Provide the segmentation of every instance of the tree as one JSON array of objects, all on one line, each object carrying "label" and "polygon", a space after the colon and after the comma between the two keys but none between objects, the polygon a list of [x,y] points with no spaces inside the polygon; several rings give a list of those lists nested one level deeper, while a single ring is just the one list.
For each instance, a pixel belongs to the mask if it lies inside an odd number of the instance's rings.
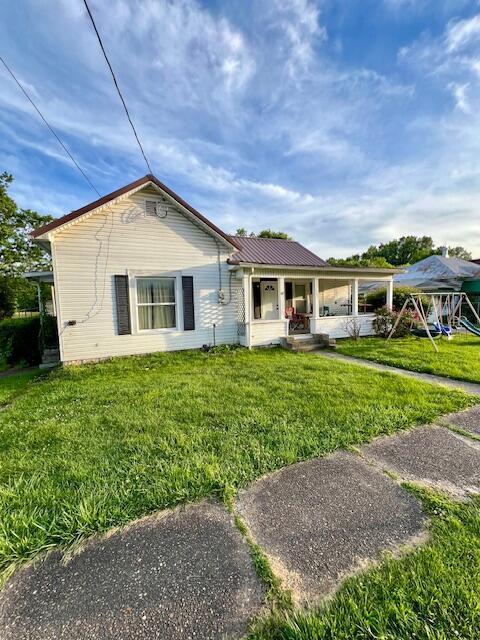
[{"label": "tree", "polygon": [[378,247],[373,245],[361,256],[365,258],[383,257],[394,266],[402,266],[414,263],[427,257],[435,253],[435,250],[432,238],[428,236],[418,237],[412,235],[410,236],[404,236],[399,239],[390,241],[391,242],[380,244]]},{"label": "tree", "polygon": [[370,267],[391,269],[395,267],[382,257],[364,258],[357,254],[350,257],[342,259],[332,258],[334,257],[329,258],[327,262],[332,266],[345,267]]},{"label": "tree", "polygon": [[8,195],[8,189],[13,181],[12,176],[5,172],[0,175],[0,276],[17,277],[28,271],[49,269],[51,264],[50,257],[41,247],[33,243],[29,235],[32,230],[51,221],[53,217],[46,215],[41,215],[31,210],[19,208],[15,201]]},{"label": "tree", "polygon": [[[428,236],[416,237],[418,236],[409,235],[377,245],[372,245],[362,254],[356,254],[344,259],[339,259],[331,258],[327,261],[334,266],[379,267],[393,267],[408,266],[432,255],[441,253],[441,248],[434,246],[433,239]],[[462,247],[449,248],[449,255],[463,258],[469,260],[472,256]]]},{"label": "tree", "polygon": [[236,235],[242,237],[248,237],[273,238],[278,239],[293,240],[287,233],[280,231],[274,231],[270,229],[265,229],[256,234],[253,232],[248,233],[245,228],[241,227],[236,230]]},{"label": "tree", "polygon": [[49,222],[54,218],[50,216],[43,216],[31,210],[19,208],[15,201],[9,196],[8,189],[13,180],[12,176],[5,172],[0,175],[0,319],[13,315],[16,308],[36,308],[36,288],[21,276],[27,271],[50,269],[50,257],[42,248],[32,242],[29,235],[33,229]]},{"label": "tree", "polygon": [[291,235],[290,237],[287,233],[280,231],[274,231],[270,229],[265,229],[261,231],[260,231],[258,235],[258,237],[263,238],[272,238],[277,239],[292,240]]},{"label": "tree", "polygon": [[457,247],[448,247],[448,252],[450,257],[455,257],[470,261],[472,260],[472,256],[470,252],[467,251],[467,250],[460,246],[455,246]]}]

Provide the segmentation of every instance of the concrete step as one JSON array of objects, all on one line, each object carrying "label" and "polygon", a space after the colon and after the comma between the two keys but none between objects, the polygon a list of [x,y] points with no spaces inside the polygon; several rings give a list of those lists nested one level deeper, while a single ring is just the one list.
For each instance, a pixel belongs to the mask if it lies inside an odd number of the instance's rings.
[{"label": "concrete step", "polygon": [[44,368],[54,366],[58,364],[60,360],[60,354],[59,349],[55,348],[48,348],[43,351],[42,355],[42,359],[41,368]]},{"label": "concrete step", "polygon": [[313,351],[319,349],[327,348],[336,349],[336,343],[335,339],[329,337],[328,334],[300,334],[298,335],[291,335],[283,338],[282,344],[285,349],[296,352],[301,351]]}]

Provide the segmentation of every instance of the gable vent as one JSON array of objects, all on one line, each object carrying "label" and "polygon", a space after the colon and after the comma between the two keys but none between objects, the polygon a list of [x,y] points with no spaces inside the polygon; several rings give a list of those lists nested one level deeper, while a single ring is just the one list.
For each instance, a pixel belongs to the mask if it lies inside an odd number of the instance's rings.
[{"label": "gable vent", "polygon": [[160,218],[165,218],[167,214],[167,210],[165,206],[162,206],[162,202],[150,200],[146,200],[145,203],[146,216],[152,216]]},{"label": "gable vent", "polygon": [[155,201],[150,200],[146,200],[145,204],[146,210],[146,214],[150,216],[156,216],[157,214],[157,202]]}]

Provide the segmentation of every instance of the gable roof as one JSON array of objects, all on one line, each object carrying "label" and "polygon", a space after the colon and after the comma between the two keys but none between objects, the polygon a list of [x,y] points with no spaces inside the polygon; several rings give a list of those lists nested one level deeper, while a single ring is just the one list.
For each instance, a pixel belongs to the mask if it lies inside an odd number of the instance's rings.
[{"label": "gable roof", "polygon": [[173,191],[159,180],[153,174],[148,174],[143,177],[120,188],[100,198],[81,208],[71,212],[35,230],[31,233],[31,237],[35,239],[68,223],[104,205],[129,192],[151,184],[163,191],[184,208],[195,218],[208,227],[216,234],[223,238],[229,244],[239,248],[239,246],[231,236],[229,236],[213,223],[190,205]]},{"label": "gable roof", "polygon": [[329,264],[297,242],[289,240],[253,237],[229,236],[232,242],[239,246],[239,250],[230,257],[229,264],[239,264],[243,263],[252,264],[279,265],[305,267],[325,267]]}]

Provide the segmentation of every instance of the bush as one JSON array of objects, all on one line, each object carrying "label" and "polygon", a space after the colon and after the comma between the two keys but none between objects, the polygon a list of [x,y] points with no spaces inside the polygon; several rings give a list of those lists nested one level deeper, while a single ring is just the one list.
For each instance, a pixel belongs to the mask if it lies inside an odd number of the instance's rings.
[{"label": "bush", "polygon": [[9,318],[0,322],[0,359],[9,365],[13,365],[26,363],[30,365],[38,365],[41,359],[39,341],[40,321],[39,317],[30,317],[28,318]]},{"label": "bush", "polygon": [[[403,306],[406,300],[413,294],[421,294],[421,290],[414,287],[404,286],[395,286],[393,292],[393,305],[394,309],[400,310]],[[366,295],[366,302],[371,305],[374,311],[384,306],[386,299],[386,288],[380,288]],[[428,308],[429,300],[427,296],[422,296],[421,300],[426,310]]]},{"label": "bush", "polygon": [[12,278],[4,277],[0,277],[0,321],[13,315],[16,305],[16,296]]},{"label": "bush", "polygon": [[43,319],[43,325],[40,337],[40,343],[41,347],[46,348],[58,348],[58,340],[57,323],[56,318],[50,315],[44,314]]},{"label": "bush", "polygon": [[[385,306],[384,306],[376,310],[374,319],[372,323],[374,331],[377,336],[387,338],[391,331],[400,314],[400,311],[392,310]],[[392,337],[396,338],[405,336],[409,334],[412,326],[417,324],[418,319],[415,313],[411,309],[406,309],[402,314],[400,320]]]}]

